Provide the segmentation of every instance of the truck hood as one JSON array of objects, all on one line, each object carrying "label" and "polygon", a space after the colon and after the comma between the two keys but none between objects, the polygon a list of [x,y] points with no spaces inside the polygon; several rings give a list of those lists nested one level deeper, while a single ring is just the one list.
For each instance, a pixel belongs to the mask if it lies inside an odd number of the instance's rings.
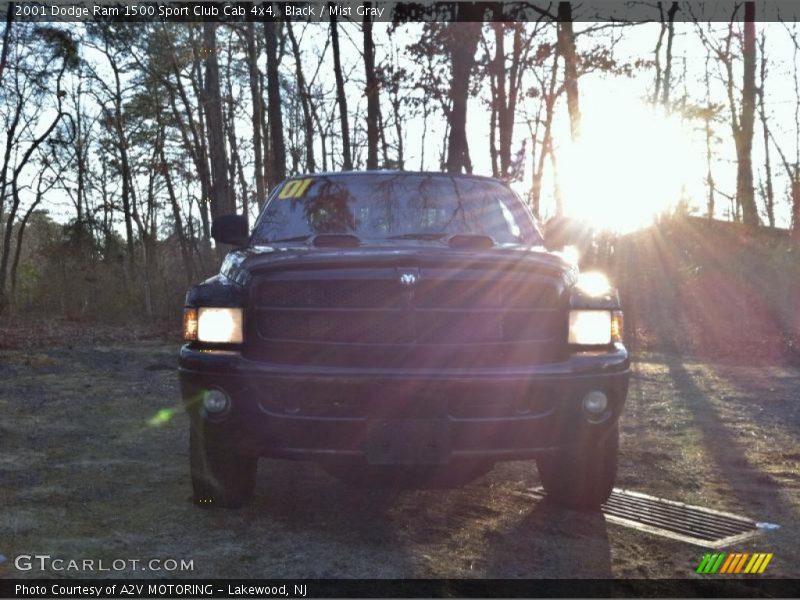
[{"label": "truck hood", "polygon": [[487,249],[459,249],[441,245],[426,244],[414,245],[405,244],[401,245],[362,246],[355,248],[324,248],[304,246],[254,246],[229,253],[222,265],[221,274],[241,285],[247,285],[252,276],[275,270],[293,270],[371,267],[377,266],[405,268],[446,267],[458,269],[473,269],[510,270],[536,273],[560,279],[568,287],[574,284],[578,274],[577,267],[556,253],[549,252],[542,246],[505,245]]}]

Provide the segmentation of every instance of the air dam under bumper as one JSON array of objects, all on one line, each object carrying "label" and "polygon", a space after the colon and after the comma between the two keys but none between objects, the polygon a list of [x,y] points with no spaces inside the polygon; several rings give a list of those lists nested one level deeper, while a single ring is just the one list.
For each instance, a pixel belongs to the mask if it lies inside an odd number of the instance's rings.
[{"label": "air dam under bumper", "polygon": [[[423,370],[335,368],[273,364],[249,360],[237,352],[199,349],[186,344],[180,352],[180,377],[183,400],[194,424],[218,440],[261,456],[316,460],[347,459],[378,464],[443,463],[460,460],[504,460],[527,458],[603,435],[616,423],[626,399],[629,376],[629,357],[622,344],[612,350],[575,353],[562,362],[523,367]],[[222,389],[231,399],[230,408],[219,415],[208,414],[203,407],[203,391],[211,389]],[[592,390],[601,390],[609,398],[606,412],[592,419],[583,407],[583,398]]]}]

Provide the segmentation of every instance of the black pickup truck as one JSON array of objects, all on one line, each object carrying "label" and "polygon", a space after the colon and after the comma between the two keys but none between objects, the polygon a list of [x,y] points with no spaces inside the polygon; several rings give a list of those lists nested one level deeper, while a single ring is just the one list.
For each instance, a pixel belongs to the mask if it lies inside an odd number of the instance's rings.
[{"label": "black pickup truck", "polygon": [[616,475],[619,418],[627,393],[630,357],[622,343],[622,315],[618,294],[599,273],[580,274],[574,263],[547,249],[541,231],[525,204],[505,183],[489,178],[452,174],[374,171],[306,175],[289,179],[272,191],[251,233],[242,217],[222,216],[213,223],[215,242],[234,246],[217,274],[187,292],[180,364],[181,393],[191,420],[190,458],[194,500],[199,506],[239,507],[253,495],[258,457],[312,460],[342,479],[361,484],[381,481],[462,482],[488,470],[498,461],[536,458],[542,483],[550,500],[569,507],[596,508],[608,498]]}]

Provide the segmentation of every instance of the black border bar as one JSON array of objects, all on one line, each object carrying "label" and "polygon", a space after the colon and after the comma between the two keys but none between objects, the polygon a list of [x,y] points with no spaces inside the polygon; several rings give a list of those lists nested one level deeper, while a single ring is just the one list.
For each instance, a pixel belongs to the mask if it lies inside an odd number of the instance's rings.
[{"label": "black border bar", "polygon": [[609,598],[613,597],[700,598],[718,597],[733,598],[758,597],[795,598],[800,590],[800,579],[773,579],[758,577],[737,577],[705,576],[691,579],[396,579],[370,580],[342,579],[275,579],[271,580],[239,579],[0,579],[0,597],[5,598],[341,598],[436,598],[443,597],[526,598]]},{"label": "black border bar", "polygon": [[[194,22],[205,21],[238,22],[248,21],[259,22],[282,20],[313,22],[328,22],[333,9],[338,20],[361,22],[367,4],[380,12],[372,16],[374,21],[401,23],[420,22],[553,22],[557,20],[558,2],[553,0],[460,1],[420,0],[412,2],[389,0],[318,0],[269,2],[265,1],[131,0],[0,0],[0,14],[6,15],[10,4],[16,21],[56,22],[114,21],[119,22]],[[668,2],[617,0],[576,0],[571,2],[573,20],[579,22],[603,22],[632,23],[661,22],[667,18],[664,9]],[[741,21],[743,17],[743,2],[731,0],[684,0],[679,2],[673,22],[720,22]],[[800,3],[795,0],[754,0],[756,20],[761,22],[800,21]]]}]

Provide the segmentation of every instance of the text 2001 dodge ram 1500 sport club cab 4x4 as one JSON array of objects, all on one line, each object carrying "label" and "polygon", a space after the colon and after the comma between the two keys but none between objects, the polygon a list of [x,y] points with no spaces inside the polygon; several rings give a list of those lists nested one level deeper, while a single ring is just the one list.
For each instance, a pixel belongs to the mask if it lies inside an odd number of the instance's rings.
[{"label": "text 2001 dodge ram 1500 sport club cab 4x4", "polygon": [[554,501],[567,506],[595,508],[608,498],[616,475],[619,417],[628,390],[629,358],[622,341],[622,315],[618,295],[599,275],[580,275],[576,266],[546,249],[539,228],[523,202],[506,184],[493,179],[463,175],[379,171],[308,175],[289,179],[272,192],[251,233],[242,217],[224,215],[213,223],[216,242],[238,247],[226,257],[219,274],[188,290],[184,318],[185,343],[180,354],[181,392],[191,419],[190,462],[195,502],[202,506],[239,507],[252,496],[259,456],[316,461],[340,478],[363,483],[386,476],[460,480],[453,474],[479,475],[498,461],[536,458],[545,493]]}]

